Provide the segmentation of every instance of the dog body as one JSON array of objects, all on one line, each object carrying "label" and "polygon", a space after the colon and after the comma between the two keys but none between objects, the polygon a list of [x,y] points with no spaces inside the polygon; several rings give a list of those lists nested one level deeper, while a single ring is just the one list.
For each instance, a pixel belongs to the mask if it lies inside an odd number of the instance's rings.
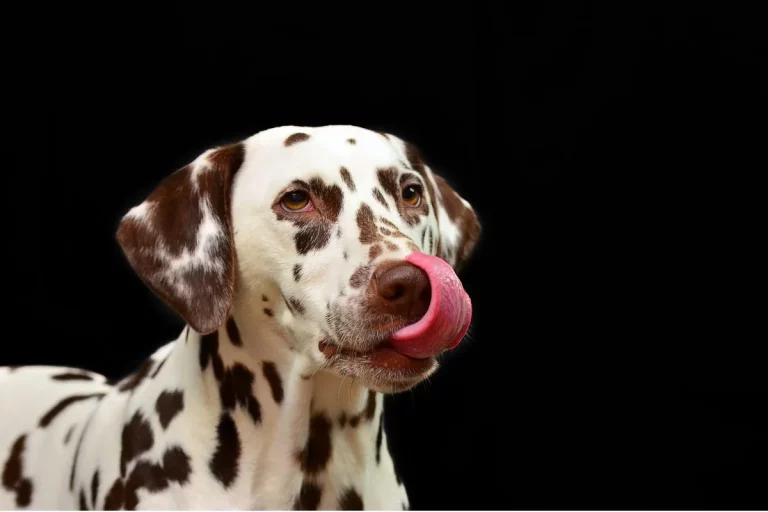
[{"label": "dog body", "polygon": [[[152,194],[123,218],[116,236],[132,268],[187,324],[177,339],[159,349],[132,374],[116,384],[88,371],[57,367],[0,367],[0,509],[408,509],[408,498],[388,450],[383,423],[383,394],[407,390],[437,370],[436,356],[462,338],[469,320],[451,272],[440,265],[462,266],[476,244],[481,229],[472,208],[423,162],[417,150],[397,137],[350,126],[284,127],[263,131],[242,142],[206,152],[162,182]],[[439,323],[450,312],[455,321]]]}]

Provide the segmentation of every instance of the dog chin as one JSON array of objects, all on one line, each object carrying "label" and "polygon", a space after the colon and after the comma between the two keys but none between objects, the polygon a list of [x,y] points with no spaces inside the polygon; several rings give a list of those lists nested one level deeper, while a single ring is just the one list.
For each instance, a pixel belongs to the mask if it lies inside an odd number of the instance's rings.
[{"label": "dog chin", "polygon": [[356,379],[372,390],[384,393],[399,393],[409,390],[429,377],[438,369],[439,365],[435,357],[431,357],[424,359],[415,359],[398,353],[386,345],[380,345],[369,351],[361,352],[344,349],[325,343],[321,343],[321,351],[324,355],[326,368],[336,373],[340,376]]}]

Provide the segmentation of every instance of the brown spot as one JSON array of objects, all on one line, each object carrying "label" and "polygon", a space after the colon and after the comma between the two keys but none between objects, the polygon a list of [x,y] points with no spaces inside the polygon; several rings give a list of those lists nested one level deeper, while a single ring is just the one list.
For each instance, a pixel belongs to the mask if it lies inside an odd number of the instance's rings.
[{"label": "brown spot", "polygon": [[158,375],[160,371],[163,367],[168,358],[167,356],[166,358],[161,361],[153,372],[151,376],[153,379]]},{"label": "brown spot", "polygon": [[159,465],[145,460],[140,460],[136,464],[133,470],[127,480],[125,486],[124,508],[127,510],[135,510],[139,503],[137,492],[139,489],[144,488],[151,492],[158,492],[164,490],[168,487],[168,482],[164,474],[163,468]]},{"label": "brown spot", "polygon": [[392,233],[392,231],[386,228],[382,227],[381,226],[380,230],[382,234],[386,236],[390,236]]},{"label": "brown spot", "polygon": [[412,250],[412,251],[419,252],[421,251],[421,248],[417,245],[416,244],[409,240],[406,244],[408,248]]},{"label": "brown spot", "polygon": [[26,507],[30,505],[33,489],[33,485],[30,479],[26,478],[22,478],[19,482],[16,488],[16,505],[20,507]]},{"label": "brown spot", "polygon": [[51,377],[53,380],[62,381],[69,381],[73,380],[80,381],[89,381],[94,379],[90,374],[78,373],[68,372],[55,375]]},{"label": "brown spot", "polygon": [[309,434],[306,446],[299,454],[299,460],[301,467],[305,474],[312,475],[317,473],[324,469],[330,459],[332,447],[331,440],[331,423],[324,414],[317,414],[311,418]]},{"label": "brown spot", "polygon": [[323,206],[323,214],[332,222],[336,222],[341,211],[343,203],[343,193],[340,187],[336,184],[326,185],[322,179],[315,177],[309,180],[309,185],[310,191],[316,199],[319,199]]},{"label": "brown spot", "polygon": [[339,505],[341,510],[350,510],[361,511],[364,509],[363,502],[362,498],[356,490],[352,488],[347,488],[342,495],[339,500]]},{"label": "brown spot", "polygon": [[397,245],[391,242],[387,241],[385,244],[388,250],[391,251],[396,251],[400,248]]},{"label": "brown spot", "polygon": [[18,437],[12,446],[9,456],[5,463],[2,475],[2,484],[5,489],[16,494],[15,499],[16,506],[25,507],[30,504],[33,488],[32,481],[27,478],[23,477],[23,453],[25,449],[26,439],[25,434]]},{"label": "brown spot", "polygon": [[261,411],[259,402],[253,395],[253,384],[255,377],[252,371],[240,363],[235,363],[226,373],[220,388],[220,394],[222,406],[225,410],[233,410],[238,403],[241,407],[247,410],[255,424],[261,422]]},{"label": "brown spot", "polygon": [[211,361],[215,377],[219,382],[223,377],[224,369],[223,362],[218,352],[219,341],[218,338],[218,332],[215,331],[201,337],[200,342],[200,360],[201,370],[203,371],[207,370],[208,362]]},{"label": "brown spot", "polygon": [[383,412],[380,416],[379,426],[378,428],[376,440],[376,463],[379,464],[381,460],[381,450],[383,439],[383,419],[384,415]]},{"label": "brown spot", "polygon": [[68,444],[69,441],[74,431],[75,427],[73,424],[68,430],[64,438],[64,441],[63,441],[65,445]]},{"label": "brown spot", "polygon": [[183,391],[178,390],[176,391],[163,391],[156,400],[155,409],[158,415],[161,426],[166,429],[172,420],[183,410],[184,406]]},{"label": "brown spot", "polygon": [[407,235],[398,230],[393,231],[393,232],[391,236],[395,238],[400,238],[411,239]]},{"label": "brown spot", "polygon": [[374,216],[372,210],[367,204],[363,203],[358,210],[356,217],[356,221],[360,231],[360,242],[364,244],[374,243],[380,240],[380,235],[378,234]]},{"label": "brown spot", "polygon": [[310,137],[307,133],[298,132],[289,136],[285,139],[284,144],[287,147],[294,145],[294,144],[308,140]]},{"label": "brown spot", "polygon": [[269,384],[274,401],[279,404],[283,401],[283,390],[281,378],[277,370],[275,363],[265,361],[262,363],[263,373],[265,378]]},{"label": "brown spot", "polygon": [[264,308],[263,311],[268,317],[273,317],[273,313],[274,314],[272,310],[268,308]]},{"label": "brown spot", "polygon": [[386,218],[384,217],[382,217],[380,218],[381,222],[382,222],[390,227],[395,230],[399,230],[398,226]]},{"label": "brown spot", "polygon": [[143,417],[140,411],[136,411],[128,424],[124,425],[122,432],[122,444],[120,460],[120,473],[121,477],[125,477],[126,467],[132,460],[151,449],[154,443],[154,437],[150,425]]},{"label": "brown spot", "polygon": [[237,476],[239,471],[239,462],[241,451],[241,445],[239,436],[235,422],[230,415],[225,413],[221,415],[219,423],[217,427],[217,445],[216,450],[209,463],[209,468],[214,477],[222,483],[226,489],[233,483]]},{"label": "brown spot", "polygon": [[360,420],[360,416],[356,416],[358,415],[350,417],[349,422],[350,427],[355,428],[358,426]]},{"label": "brown spot", "polygon": [[295,264],[293,268],[293,275],[295,282],[298,282],[301,278],[302,269],[302,265],[300,264]]},{"label": "brown spot", "polygon": [[348,259],[348,255],[346,251],[345,252],[344,250],[343,255],[344,260],[347,260]]},{"label": "brown spot", "polygon": [[142,488],[150,492],[159,492],[168,488],[169,482],[175,482],[181,484],[187,483],[191,469],[189,456],[179,446],[173,446],[164,452],[162,465],[145,460],[138,461],[126,482],[124,494],[124,509],[133,510],[138,506],[139,502],[137,491]]},{"label": "brown spot", "polygon": [[[245,155],[244,145],[240,143],[216,149],[206,156],[211,168],[201,169],[202,163],[191,164],[166,177],[143,203],[148,206],[145,217],[140,219],[129,216],[123,218],[117,232],[117,239],[132,268],[148,286],[198,332],[210,333],[223,323],[231,306],[234,289],[235,256],[230,206],[232,178],[243,163]],[[202,205],[208,206],[224,235],[210,240],[209,254],[218,264],[218,271],[209,271],[210,266],[189,266],[173,271],[172,280],[167,275],[171,270],[166,257],[153,249],[162,244],[166,256],[179,257],[186,251],[192,252],[197,248],[199,228],[204,217]],[[180,292],[182,284],[185,290],[205,290],[205,293],[186,294]]]},{"label": "brown spot", "polygon": [[356,144],[356,140],[353,138],[348,138],[347,141],[349,144],[354,145]]},{"label": "brown spot", "polygon": [[363,413],[366,420],[368,421],[372,421],[375,415],[376,407],[376,393],[369,390],[367,400],[366,407]]},{"label": "brown spot", "polygon": [[294,505],[294,510],[316,510],[318,509],[322,493],[321,487],[314,483],[305,481],[302,485],[299,496],[298,496]]},{"label": "brown spot", "polygon": [[396,204],[399,202],[400,196],[400,192],[398,184],[398,170],[392,166],[388,168],[382,168],[377,170],[377,177],[380,184],[384,191],[392,197]]},{"label": "brown spot", "polygon": [[83,511],[88,510],[85,493],[84,489],[80,489],[79,496],[79,510]]},{"label": "brown spot", "polygon": [[347,416],[345,412],[342,412],[339,417],[339,421],[340,427],[344,428],[347,422]]},{"label": "brown spot", "polygon": [[151,370],[154,361],[151,358],[144,361],[135,372],[121,382],[117,387],[118,391],[123,392],[131,391],[138,387]]},{"label": "brown spot", "polygon": [[345,167],[341,167],[340,172],[342,180],[349,189],[354,192],[356,189],[355,185],[349,172]]},{"label": "brown spot", "polygon": [[97,509],[97,500],[99,485],[99,473],[97,469],[93,475],[91,482],[91,498],[92,508]]},{"label": "brown spot", "polygon": [[301,375],[301,379],[303,380],[307,380],[311,379],[313,375],[311,374],[307,374],[309,375]]},{"label": "brown spot", "polygon": [[386,201],[386,200],[379,189],[378,188],[374,188],[372,192],[374,197],[378,202],[384,206],[386,210],[389,210],[389,206]]},{"label": "brown spot", "polygon": [[226,323],[226,327],[227,335],[234,346],[242,346],[242,341],[239,329],[233,318],[229,317]]},{"label": "brown spot", "polygon": [[376,259],[382,252],[383,251],[381,246],[377,244],[378,245],[373,245],[369,250],[369,261],[372,261]]},{"label": "brown spot", "polygon": [[297,299],[293,297],[292,296],[289,300],[289,301],[293,309],[300,314],[304,314],[305,313],[305,309],[302,303]]},{"label": "brown spot", "polygon": [[370,265],[362,265],[357,268],[353,273],[350,278],[349,284],[353,288],[359,288],[363,286],[368,280],[368,276],[371,269]]},{"label": "brown spot", "polygon": [[22,477],[23,467],[23,453],[25,449],[26,437],[26,433],[17,438],[12,446],[10,455],[5,463],[2,475],[2,483],[4,488],[11,491],[15,490]]},{"label": "brown spot", "polygon": [[118,510],[123,507],[125,490],[122,480],[119,477],[114,483],[107,494],[104,505],[104,510]]},{"label": "brown spot", "polygon": [[308,254],[309,252],[323,249],[330,242],[331,232],[329,226],[324,223],[317,223],[304,227],[294,234],[294,240],[297,252],[302,255]]},{"label": "brown spot", "polygon": [[174,446],[166,450],[163,456],[163,467],[168,480],[183,484],[187,483],[191,472],[190,458],[182,448],[178,446]]},{"label": "brown spot", "polygon": [[267,300],[268,302],[268,297],[266,295],[262,295],[262,301],[266,302]]},{"label": "brown spot", "polygon": [[94,394],[76,395],[70,396],[61,400],[42,417],[39,422],[39,427],[44,428],[48,426],[53,420],[58,415],[69,406],[77,402],[93,398],[98,398],[103,397],[106,393],[92,393]]}]

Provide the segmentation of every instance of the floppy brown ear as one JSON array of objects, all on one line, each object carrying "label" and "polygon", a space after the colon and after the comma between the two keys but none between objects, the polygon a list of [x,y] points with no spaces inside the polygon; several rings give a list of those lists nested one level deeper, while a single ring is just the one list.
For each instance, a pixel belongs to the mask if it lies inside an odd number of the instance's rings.
[{"label": "floppy brown ear", "polygon": [[438,190],[436,207],[438,216],[438,225],[439,235],[437,249],[438,255],[452,265],[457,272],[462,268],[469,259],[474,250],[481,235],[482,227],[476,214],[470,204],[459,195],[447,181],[440,176],[433,173]]},{"label": "floppy brown ear", "polygon": [[244,161],[245,147],[239,143],[205,152],[193,162],[170,175],[139,205],[131,209],[122,219],[117,231],[117,240],[133,269],[152,290],[171,307],[195,330],[204,334],[214,331],[224,323],[230,311],[234,292],[235,255],[230,207],[232,179]]}]

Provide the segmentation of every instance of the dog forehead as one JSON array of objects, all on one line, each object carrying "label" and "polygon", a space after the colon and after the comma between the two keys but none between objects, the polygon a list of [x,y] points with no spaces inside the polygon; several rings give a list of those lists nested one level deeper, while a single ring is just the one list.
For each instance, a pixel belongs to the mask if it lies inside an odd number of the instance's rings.
[{"label": "dog forehead", "polygon": [[260,132],[245,140],[246,157],[242,172],[247,175],[248,187],[258,188],[272,194],[286,186],[291,180],[317,177],[335,183],[342,183],[341,167],[354,178],[367,183],[375,181],[377,168],[400,167],[403,158],[386,135],[355,126],[331,126],[319,127],[285,126]]}]

